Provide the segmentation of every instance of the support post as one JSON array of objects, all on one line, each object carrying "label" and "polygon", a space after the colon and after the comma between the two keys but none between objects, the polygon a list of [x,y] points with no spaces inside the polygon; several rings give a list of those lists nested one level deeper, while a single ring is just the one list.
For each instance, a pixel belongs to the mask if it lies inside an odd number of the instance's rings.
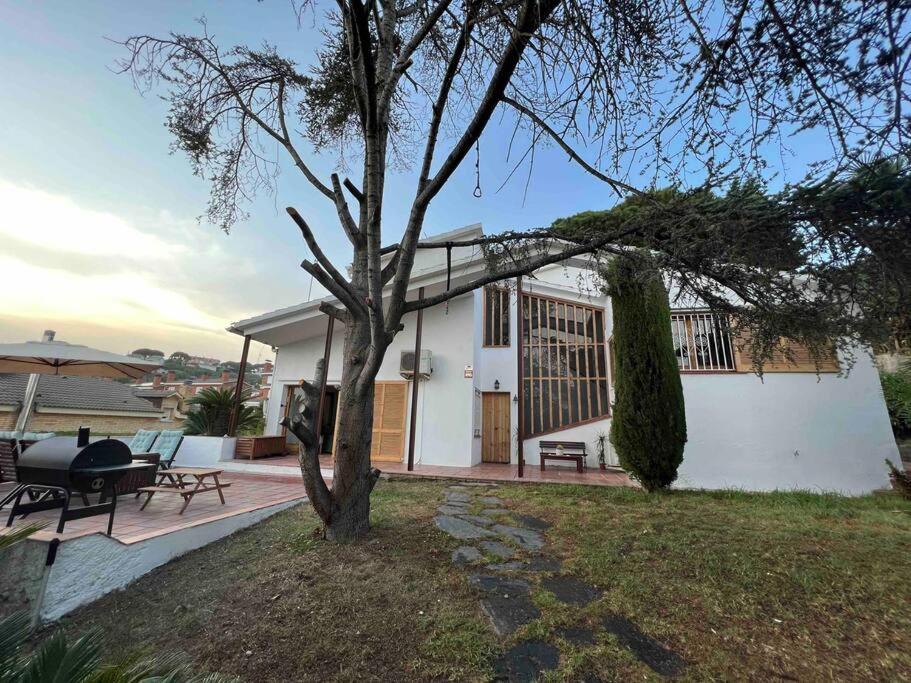
[{"label": "support post", "polygon": [[[418,309],[416,323],[415,350],[414,349],[415,361],[414,371],[412,379],[412,389],[407,467],[407,471],[413,471],[414,467],[414,457],[418,392],[420,364],[423,309]],[[424,287],[420,287],[418,294],[419,301],[424,299]]]},{"label": "support post", "polygon": [[235,387],[234,398],[234,403],[228,427],[228,436],[232,437],[236,435],[237,425],[241,402],[241,398],[243,390],[250,339],[250,335],[245,335],[241,359],[238,371],[238,375]]},{"label": "support post", "polygon": [[34,408],[34,404],[40,375],[35,373],[29,375],[25,395],[15,426],[15,432],[26,432],[29,419]]},{"label": "support post", "polygon": [[517,320],[517,332],[516,336],[517,358],[517,408],[518,412],[517,419],[517,444],[518,474],[519,478],[524,478],[524,436],[525,432],[524,417],[524,362],[523,349],[524,335],[523,324],[522,279],[519,275],[516,280]]},{"label": "support post", "polygon": [[315,424],[317,449],[317,457],[322,451],[321,434],[322,418],[324,409],[326,392],[328,381],[330,355],[334,326],[334,318],[328,315],[328,323],[323,358],[323,375],[321,384]]}]

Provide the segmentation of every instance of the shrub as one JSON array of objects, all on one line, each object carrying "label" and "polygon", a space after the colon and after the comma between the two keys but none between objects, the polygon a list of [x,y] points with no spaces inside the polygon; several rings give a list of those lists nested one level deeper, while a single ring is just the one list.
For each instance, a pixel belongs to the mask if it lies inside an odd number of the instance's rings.
[{"label": "shrub", "polygon": [[911,437],[911,361],[907,361],[895,372],[881,372],[880,377],[886,403],[893,431],[897,437]]},{"label": "shrub", "polygon": [[607,290],[612,300],[616,357],[615,402],[610,438],[618,453],[620,464],[649,491],[666,488],[676,479],[687,437],[683,391],[673,345],[668,298],[659,273],[650,257],[644,253],[632,253],[613,259],[606,272]]}]

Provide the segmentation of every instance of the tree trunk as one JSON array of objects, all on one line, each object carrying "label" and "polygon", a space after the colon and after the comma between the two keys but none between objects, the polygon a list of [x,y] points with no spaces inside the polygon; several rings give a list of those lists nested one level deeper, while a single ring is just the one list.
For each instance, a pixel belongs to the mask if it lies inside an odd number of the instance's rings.
[{"label": "tree trunk", "polygon": [[[305,431],[300,445],[302,470],[307,491],[314,508],[323,521],[326,537],[331,540],[341,542],[355,540],[366,535],[369,530],[370,494],[380,473],[371,466],[370,459],[373,419],[374,395],[373,377],[368,381],[363,381],[366,370],[364,361],[370,348],[370,332],[369,321],[351,321],[346,327],[342,375],[339,396],[333,483],[328,493],[323,486],[317,459],[318,442],[315,421],[319,387],[311,385]],[[317,372],[318,383],[324,375],[324,369],[319,365]]]}]

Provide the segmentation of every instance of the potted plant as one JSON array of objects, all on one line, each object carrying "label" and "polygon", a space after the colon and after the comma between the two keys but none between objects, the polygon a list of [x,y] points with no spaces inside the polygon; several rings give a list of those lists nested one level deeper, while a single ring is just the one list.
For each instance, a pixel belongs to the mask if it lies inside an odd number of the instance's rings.
[{"label": "potted plant", "polygon": [[598,433],[596,439],[599,467],[602,470],[606,470],[606,454],[605,452],[608,435],[603,431]]}]

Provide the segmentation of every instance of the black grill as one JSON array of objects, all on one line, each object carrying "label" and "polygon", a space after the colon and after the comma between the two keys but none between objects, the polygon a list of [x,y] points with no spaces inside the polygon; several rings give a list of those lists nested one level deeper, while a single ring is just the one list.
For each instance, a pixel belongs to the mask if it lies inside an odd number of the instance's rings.
[{"label": "black grill", "polygon": [[[116,503],[116,483],[132,470],[150,468],[149,463],[133,463],[131,451],[127,445],[115,439],[105,439],[89,443],[89,429],[82,428],[78,437],[55,437],[34,443],[19,457],[16,468],[20,486],[6,526],[11,526],[14,518],[42,510],[62,508],[57,533],[62,533],[66,521],[102,514],[110,514],[107,535],[111,534]],[[80,493],[85,504],[82,508],[69,508],[72,493]],[[87,493],[101,493],[99,504],[88,504]],[[20,502],[26,494],[30,500],[25,503]]]}]

